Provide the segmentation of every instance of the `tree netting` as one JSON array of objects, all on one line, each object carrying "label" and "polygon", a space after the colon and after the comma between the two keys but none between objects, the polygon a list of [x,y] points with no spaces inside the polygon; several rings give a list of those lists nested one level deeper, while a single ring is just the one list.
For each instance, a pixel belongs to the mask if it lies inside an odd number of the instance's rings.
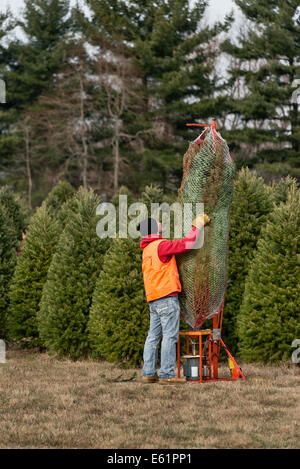
[{"label": "tree netting", "polygon": [[196,140],[191,143],[183,158],[183,177],[179,193],[179,200],[181,204],[192,203],[193,215],[196,216],[196,203],[203,203],[205,213],[211,218],[211,222],[204,229],[204,242],[201,248],[192,250],[176,257],[182,286],[182,292],[179,296],[181,308],[181,313],[186,323],[197,331],[205,321],[217,314],[224,298],[227,280],[227,260],[228,248],[229,216],[233,190],[234,163],[230,155],[227,143],[214,128],[206,128]]}]

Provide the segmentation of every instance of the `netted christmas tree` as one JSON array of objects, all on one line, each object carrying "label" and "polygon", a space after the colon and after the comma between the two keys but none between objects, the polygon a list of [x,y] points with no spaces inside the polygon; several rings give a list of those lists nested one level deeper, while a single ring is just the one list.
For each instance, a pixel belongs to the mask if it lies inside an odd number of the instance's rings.
[{"label": "netted christmas tree", "polygon": [[26,236],[26,241],[18,257],[18,262],[11,282],[9,295],[10,299],[10,305],[8,319],[8,332],[9,338],[15,340],[26,339],[23,345],[35,346],[40,344],[36,318],[44,284],[46,280],[49,266],[57,243],[61,232],[61,227],[59,223],[50,216],[49,211],[44,204],[36,212],[31,219]]},{"label": "netted christmas tree", "polygon": [[293,186],[288,194],[286,203],[281,203],[269,216],[267,223],[263,228],[257,246],[257,250],[251,264],[245,287],[244,297],[238,320],[239,348],[241,356],[248,361],[275,362],[281,360],[289,360],[293,351],[291,345],[295,338],[300,337],[300,245],[300,191]]},{"label": "netted christmas tree", "polygon": [[50,266],[46,283],[43,292],[38,315],[38,327],[41,339],[46,347],[50,350],[76,358],[88,352],[88,340],[86,328],[94,289],[103,261],[103,255],[107,249],[107,240],[99,239],[96,233],[96,226],[99,218],[96,214],[96,209],[100,201],[99,197],[91,190],[80,188],[73,200],[75,205],[74,209],[70,212],[67,224],[61,236]]},{"label": "netted christmas tree", "polygon": [[251,172],[247,167],[240,170],[234,183],[234,188],[230,219],[229,246],[228,269],[228,282],[224,309],[223,330],[223,338],[234,353],[237,349],[237,328],[236,323],[243,297],[245,282],[249,267],[249,263],[253,257],[262,226],[265,222],[268,215],[273,208],[273,202],[272,191],[270,187],[266,186],[262,178],[257,176],[255,172]]},{"label": "netted christmas tree", "polygon": [[128,239],[114,239],[111,247],[105,258],[103,268],[95,289],[89,322],[89,338],[93,357],[103,357],[111,361],[119,362],[126,366],[140,365],[142,359],[144,343],[149,325],[149,309],[146,301],[141,266],[142,259],[138,239],[126,238]]},{"label": "netted christmas tree", "polygon": [[207,128],[195,141],[191,143],[184,157],[183,166],[184,172],[179,194],[179,199],[185,210],[187,202],[192,205],[193,217],[197,215],[197,204],[203,204],[205,213],[211,218],[211,222],[204,230],[204,243],[200,249],[193,249],[186,253],[177,256],[178,265],[182,287],[182,291],[179,297],[182,314],[185,320],[193,329],[198,330],[206,320],[217,314],[223,301],[226,287],[229,219],[230,207],[232,196],[232,181],[234,173],[234,165],[226,143],[218,132],[213,128]]}]

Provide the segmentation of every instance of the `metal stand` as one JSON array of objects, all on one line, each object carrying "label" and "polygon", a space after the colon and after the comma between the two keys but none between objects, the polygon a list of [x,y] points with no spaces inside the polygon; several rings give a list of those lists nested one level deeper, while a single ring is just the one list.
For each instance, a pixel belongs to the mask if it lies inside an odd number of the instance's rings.
[{"label": "metal stand", "polygon": [[[199,349],[199,354],[197,358],[199,357],[199,379],[186,381],[189,383],[201,383],[217,381],[231,381],[239,379],[246,379],[244,374],[231,354],[221,338],[221,333],[223,316],[224,300],[218,312],[213,318],[213,329],[202,330],[198,331],[180,331],[177,346],[178,373],[178,378],[180,378],[180,338],[185,336],[187,341],[187,356],[190,352],[190,338],[198,339]],[[228,355],[229,367],[231,371],[231,377],[219,377],[218,370],[218,362],[221,348],[222,346]],[[205,351],[203,345],[203,337],[208,335],[208,362],[206,359],[206,366],[208,366],[208,375],[203,376],[203,360]]]}]

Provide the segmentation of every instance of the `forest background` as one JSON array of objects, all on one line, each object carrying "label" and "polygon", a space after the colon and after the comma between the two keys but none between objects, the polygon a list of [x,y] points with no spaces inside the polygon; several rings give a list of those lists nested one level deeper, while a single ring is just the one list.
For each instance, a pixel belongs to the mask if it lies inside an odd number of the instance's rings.
[{"label": "forest background", "polygon": [[166,192],[177,192],[182,175],[182,157],[188,145],[197,135],[194,129],[187,128],[185,123],[194,122],[210,123],[216,117],[218,128],[228,143],[238,169],[245,165],[256,170],[267,182],[289,175],[299,179],[300,136],[297,91],[299,87],[299,6],[297,1],[273,1],[259,0],[214,1],[160,0],[156,1],[84,0],[77,2],[65,0],[23,1],[1,3],[0,30],[0,76],[6,85],[6,101],[0,107],[0,185],[9,184],[26,200],[30,208],[38,206],[60,179],[65,179],[75,187],[93,188],[104,200],[109,200],[123,184],[138,196],[147,184],[156,183]]}]

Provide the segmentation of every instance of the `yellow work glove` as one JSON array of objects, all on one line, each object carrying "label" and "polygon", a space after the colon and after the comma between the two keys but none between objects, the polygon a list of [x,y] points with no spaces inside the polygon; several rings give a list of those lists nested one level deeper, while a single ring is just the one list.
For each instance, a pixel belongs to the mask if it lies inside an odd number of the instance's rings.
[{"label": "yellow work glove", "polygon": [[209,216],[204,213],[205,214],[201,214],[197,216],[196,216],[192,223],[192,225],[196,227],[200,230],[203,226],[207,225],[210,221],[211,220]]}]

